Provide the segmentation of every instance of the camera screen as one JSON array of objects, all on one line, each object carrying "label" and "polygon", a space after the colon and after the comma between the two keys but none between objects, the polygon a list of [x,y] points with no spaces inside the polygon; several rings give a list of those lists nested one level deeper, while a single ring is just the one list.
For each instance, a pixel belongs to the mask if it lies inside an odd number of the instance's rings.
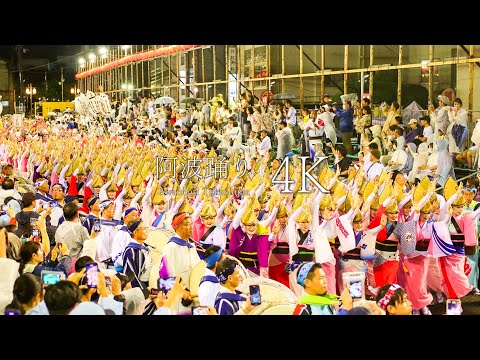
[{"label": "camera screen", "polygon": [[162,293],[167,294],[171,289],[175,283],[175,277],[160,277],[158,280],[158,290],[164,292]]},{"label": "camera screen", "polygon": [[99,232],[101,231],[100,220],[98,220],[98,219],[94,221],[94,225],[93,227],[95,232]]},{"label": "camera screen", "polygon": [[461,315],[462,312],[461,303],[460,301],[454,301],[448,300],[447,303],[447,315]]},{"label": "camera screen", "polygon": [[93,288],[97,287],[98,281],[98,268],[97,264],[87,264],[86,267],[87,285],[89,288]]},{"label": "camera screen", "polygon": [[62,280],[62,273],[46,273],[42,274],[42,280],[45,286],[46,285],[54,285]]},{"label": "camera screen", "polygon": [[260,291],[259,285],[250,285],[250,301],[252,305],[259,305],[261,304],[261,300]]},{"label": "camera screen", "polygon": [[39,229],[33,229],[32,232],[32,236],[36,237],[40,236],[40,232]]},{"label": "camera screen", "polygon": [[197,307],[193,307],[192,310],[192,314],[195,315],[208,315],[208,308],[204,306],[199,306]]},{"label": "camera screen", "polygon": [[349,289],[352,299],[361,299],[362,297],[362,281],[360,280],[354,280],[350,282]]}]

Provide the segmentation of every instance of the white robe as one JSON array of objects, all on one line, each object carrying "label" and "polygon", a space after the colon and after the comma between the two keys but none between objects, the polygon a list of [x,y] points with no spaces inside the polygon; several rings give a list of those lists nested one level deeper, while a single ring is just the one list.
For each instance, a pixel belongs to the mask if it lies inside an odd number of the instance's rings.
[{"label": "white robe", "polygon": [[[180,275],[185,282],[188,289],[190,289],[190,276],[193,269],[201,260],[196,250],[195,246],[189,247],[180,245],[170,240],[163,249],[160,273],[162,274],[168,273],[168,276],[173,277]],[[187,313],[191,310],[179,303],[176,307],[177,314]],[[179,238],[178,234],[174,235]],[[193,243],[189,242],[192,246]]]}]

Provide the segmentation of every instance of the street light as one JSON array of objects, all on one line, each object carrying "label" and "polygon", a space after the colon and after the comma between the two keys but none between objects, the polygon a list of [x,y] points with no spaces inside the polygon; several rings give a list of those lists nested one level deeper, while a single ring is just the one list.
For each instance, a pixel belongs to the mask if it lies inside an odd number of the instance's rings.
[{"label": "street light", "polygon": [[26,94],[30,96],[30,114],[33,114],[33,95],[37,94],[36,93],[36,88],[33,87],[31,83],[30,83],[26,89]]},{"label": "street light", "polygon": [[76,87],[78,86],[76,85],[74,85],[74,87],[70,89],[70,93],[75,96],[80,93],[80,89]]}]

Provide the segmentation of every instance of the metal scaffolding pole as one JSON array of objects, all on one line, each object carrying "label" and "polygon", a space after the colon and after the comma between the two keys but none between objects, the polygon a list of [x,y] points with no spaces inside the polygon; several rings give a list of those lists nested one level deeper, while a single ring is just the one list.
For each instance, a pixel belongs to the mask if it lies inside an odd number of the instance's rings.
[{"label": "metal scaffolding pole", "polygon": [[[303,78],[304,77],[300,76],[300,88],[299,92],[300,100],[300,108],[303,108],[304,106],[304,85]],[[300,75],[304,74],[303,73],[304,66],[303,65],[303,45],[300,45],[299,48],[299,59],[300,71]]]},{"label": "metal scaffolding pole", "polygon": [[344,94],[347,94],[348,88],[347,90],[348,73],[346,72],[348,69],[348,59],[349,45],[345,45],[344,52],[344,72],[345,70],[344,77],[344,90],[343,88]]},{"label": "metal scaffolding pole", "polygon": [[431,45],[429,47],[429,73],[428,92],[428,98],[430,103],[432,103],[433,95],[433,66],[430,64],[433,62],[434,56],[434,47],[435,46]]},{"label": "metal scaffolding pole", "polygon": [[[400,68],[396,71],[398,71],[398,75],[397,94],[397,101],[400,105],[401,104],[402,96],[402,69]],[[403,58],[403,45],[399,45],[399,60],[398,65],[402,65],[403,61],[402,56]]]},{"label": "metal scaffolding pole", "polygon": [[[374,83],[373,75],[373,71],[370,71],[369,76],[369,93],[372,101],[373,103],[373,81]],[[373,65],[374,53],[374,49],[373,45],[370,45],[370,62],[369,60],[370,66],[370,70]]]},{"label": "metal scaffolding pole", "polygon": [[324,101],[323,100],[323,96],[325,92],[325,77],[324,73],[325,67],[325,45],[321,45],[321,73],[322,71],[321,80],[321,86],[320,90],[321,96],[320,102]]}]

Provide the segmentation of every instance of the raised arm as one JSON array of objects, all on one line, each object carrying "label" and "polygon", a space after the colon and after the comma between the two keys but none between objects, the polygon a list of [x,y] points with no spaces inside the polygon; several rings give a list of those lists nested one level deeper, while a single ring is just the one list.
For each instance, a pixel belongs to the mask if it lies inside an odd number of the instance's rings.
[{"label": "raised arm", "polygon": [[108,198],[106,190],[110,185],[111,184],[111,180],[109,180],[102,186],[99,192],[99,199],[100,201],[107,200]]},{"label": "raised arm", "polygon": [[223,213],[226,207],[231,200],[231,196],[225,200],[219,208],[217,212],[217,217],[216,215],[215,223],[219,223],[223,218]]}]

